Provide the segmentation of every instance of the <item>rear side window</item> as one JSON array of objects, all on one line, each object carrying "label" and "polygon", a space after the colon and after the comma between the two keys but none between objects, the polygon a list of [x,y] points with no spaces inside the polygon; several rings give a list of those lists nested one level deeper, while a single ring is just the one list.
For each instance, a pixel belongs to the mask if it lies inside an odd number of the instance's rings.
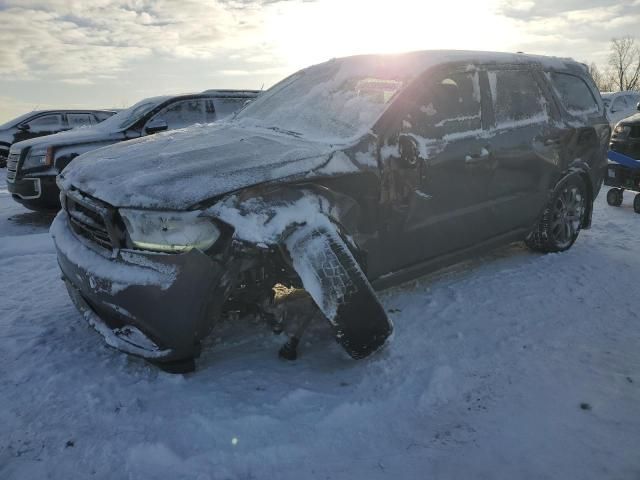
[{"label": "rear side window", "polygon": [[553,72],[548,75],[563,105],[568,112],[574,114],[597,113],[599,109],[597,101],[585,81],[579,77],[568,74]]},{"label": "rear side window", "polygon": [[77,113],[70,113],[72,114],[67,114],[67,118],[68,122],[70,128],[74,128],[86,126],[90,126],[94,122],[93,115],[86,113],[87,114],[81,113],[83,114]]},{"label": "rear side window", "polygon": [[496,123],[498,127],[517,126],[524,124],[544,122],[548,117],[545,97],[540,87],[530,71],[518,70],[500,70],[488,72]]},{"label": "rear side window", "polygon": [[248,100],[247,98],[216,98],[215,101],[215,106],[217,113],[219,119],[226,117],[234,113],[242,107]]}]

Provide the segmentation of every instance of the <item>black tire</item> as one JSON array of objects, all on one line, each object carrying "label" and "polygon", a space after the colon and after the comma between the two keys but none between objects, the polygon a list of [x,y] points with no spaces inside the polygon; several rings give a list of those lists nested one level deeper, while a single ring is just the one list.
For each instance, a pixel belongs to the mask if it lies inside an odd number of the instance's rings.
[{"label": "black tire", "polygon": [[623,201],[623,192],[621,189],[613,188],[607,192],[607,203],[611,206],[619,207]]},{"label": "black tire", "polygon": [[634,198],[633,207],[635,212],[639,214],[640,214],[640,193],[638,193]]},{"label": "black tire", "polygon": [[[318,229],[304,228],[290,236],[286,243],[293,267],[300,275],[303,285],[316,304],[335,329],[336,338],[349,355],[357,359],[363,358],[382,347],[394,329],[369,282],[346,244],[336,232],[323,228]],[[305,277],[304,272],[313,271],[313,278]],[[305,285],[305,280],[312,283]]]},{"label": "black tire", "polygon": [[547,204],[540,220],[525,241],[528,247],[535,251],[546,253],[561,252],[569,249],[575,241],[583,224],[588,200],[587,188],[581,177],[577,175],[571,175],[562,181],[556,188]]}]

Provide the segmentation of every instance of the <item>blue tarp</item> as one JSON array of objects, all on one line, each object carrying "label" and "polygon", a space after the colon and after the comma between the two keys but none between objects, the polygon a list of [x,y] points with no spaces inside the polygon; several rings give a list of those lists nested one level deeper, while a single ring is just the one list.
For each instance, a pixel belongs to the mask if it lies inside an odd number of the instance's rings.
[{"label": "blue tarp", "polygon": [[632,169],[640,169],[640,160],[637,160],[625,155],[615,151],[609,150],[608,155],[609,160],[615,162]]}]

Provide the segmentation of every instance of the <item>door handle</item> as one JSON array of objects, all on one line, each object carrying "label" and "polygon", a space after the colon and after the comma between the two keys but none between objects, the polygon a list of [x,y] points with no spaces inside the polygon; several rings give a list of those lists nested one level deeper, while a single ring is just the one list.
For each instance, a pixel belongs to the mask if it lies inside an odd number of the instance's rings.
[{"label": "door handle", "polygon": [[546,146],[556,146],[561,144],[562,143],[562,139],[560,138],[552,138],[544,140],[544,144]]},{"label": "door handle", "polygon": [[488,159],[491,155],[490,151],[486,148],[482,148],[479,153],[473,154],[467,154],[465,157],[465,163],[468,164],[474,164],[482,161]]}]

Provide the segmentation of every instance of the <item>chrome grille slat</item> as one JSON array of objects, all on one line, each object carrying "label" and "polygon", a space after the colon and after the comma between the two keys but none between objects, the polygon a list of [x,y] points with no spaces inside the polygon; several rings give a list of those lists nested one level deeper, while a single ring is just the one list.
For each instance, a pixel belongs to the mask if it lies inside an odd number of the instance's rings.
[{"label": "chrome grille slat", "polygon": [[64,203],[64,207],[67,212],[70,224],[75,234],[87,240],[93,246],[97,249],[109,254],[113,253],[117,246],[112,237],[113,229],[114,228],[109,219],[113,217],[113,209],[83,195],[78,192],[75,191],[71,192],[66,192],[66,198]]},{"label": "chrome grille slat", "polygon": [[15,181],[17,174],[17,169],[20,157],[20,154],[10,154],[7,159],[7,174],[6,179],[11,182]]}]

